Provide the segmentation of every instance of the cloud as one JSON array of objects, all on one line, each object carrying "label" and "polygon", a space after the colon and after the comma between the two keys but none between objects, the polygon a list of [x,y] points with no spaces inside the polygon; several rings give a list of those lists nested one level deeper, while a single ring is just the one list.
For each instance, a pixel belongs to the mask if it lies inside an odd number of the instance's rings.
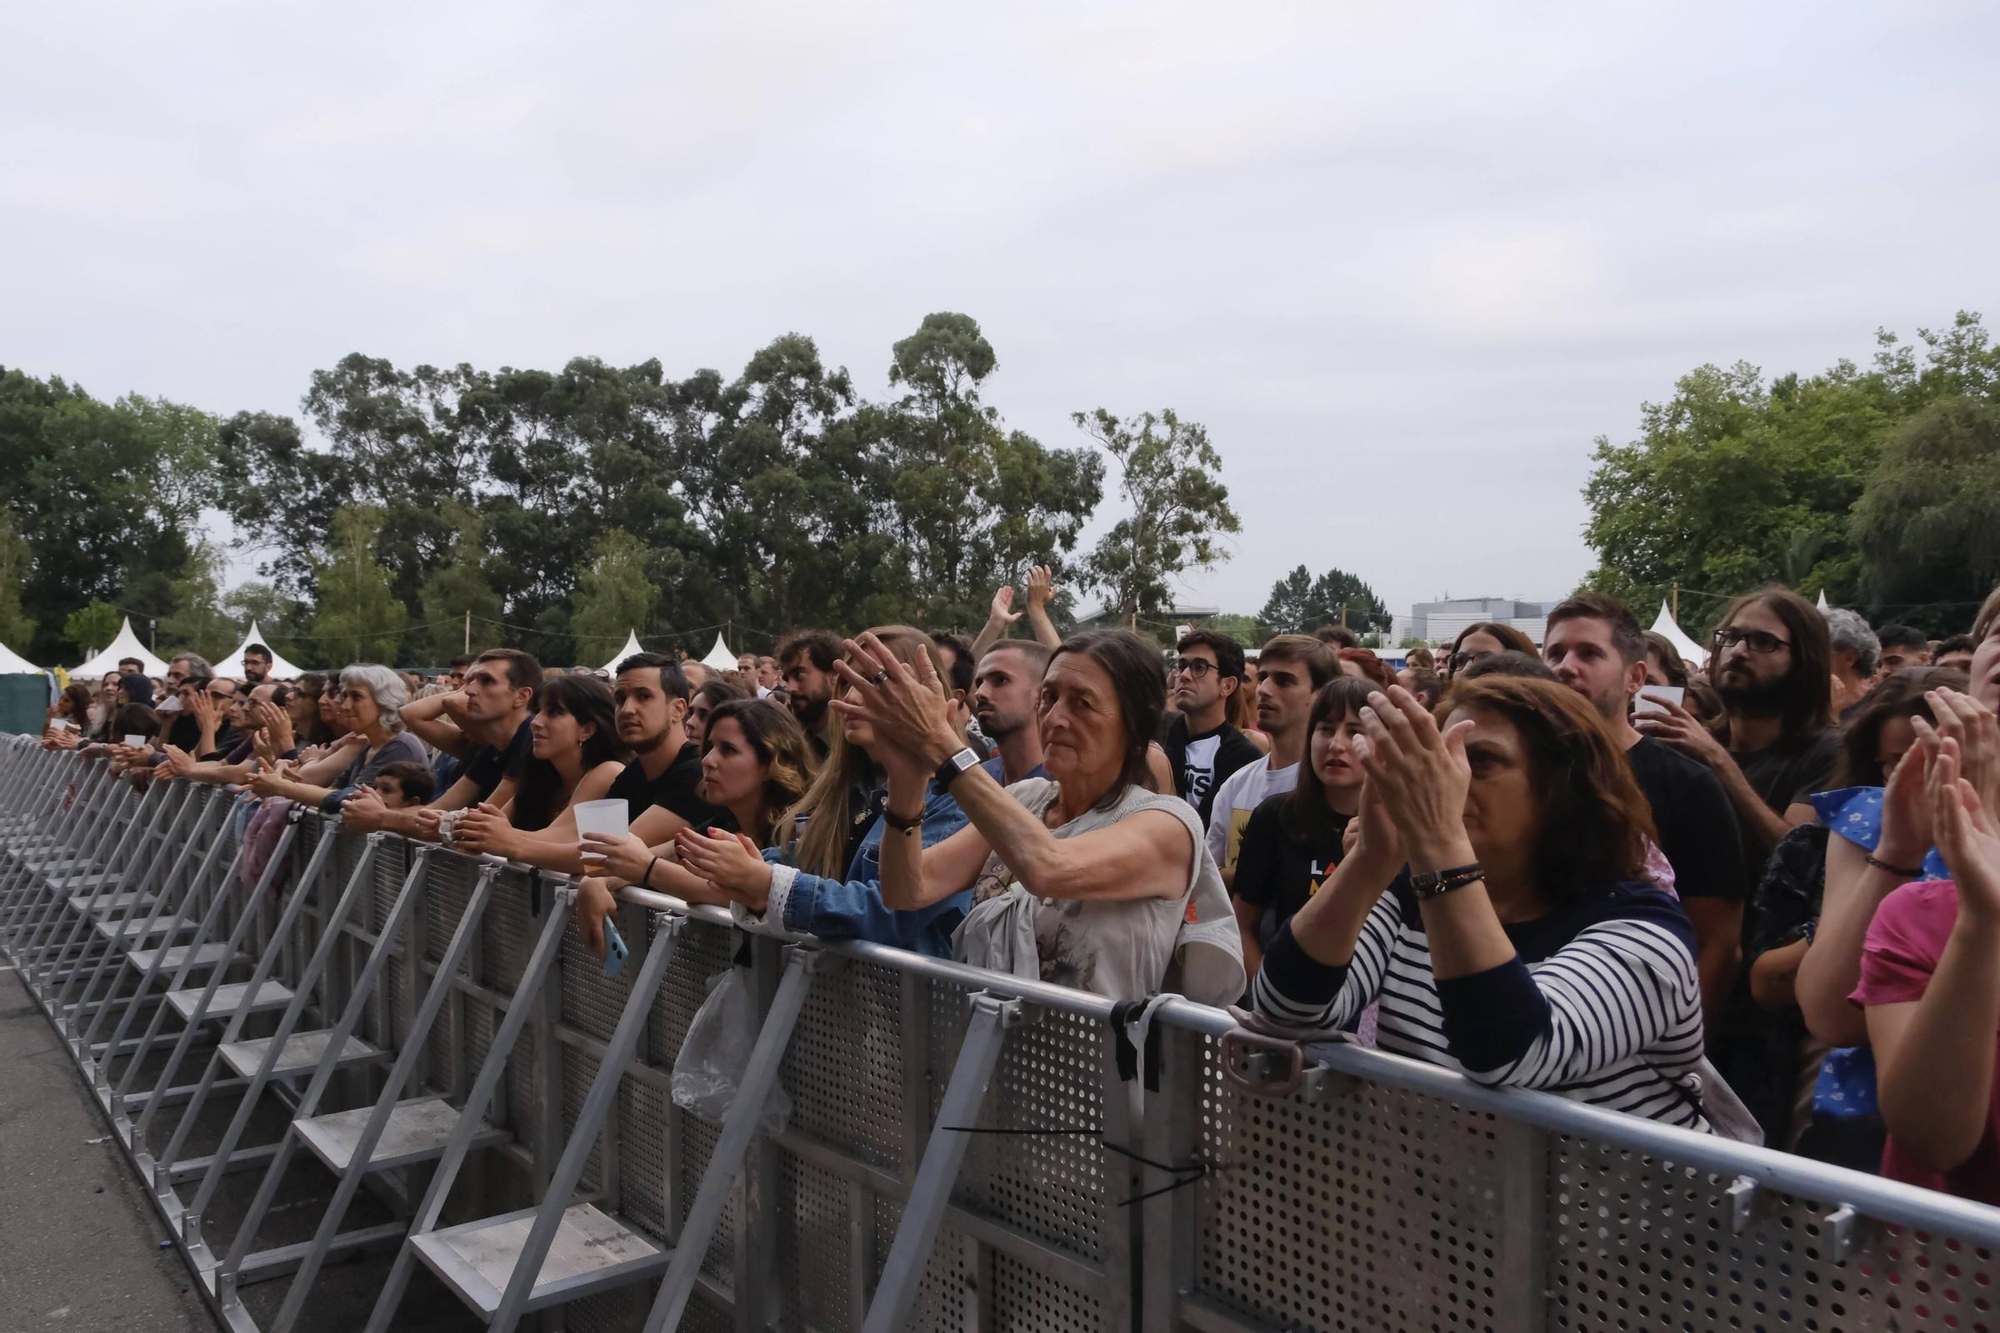
[{"label": "cloud", "polygon": [[1173,406],[1210,427],[1246,526],[1231,563],[1191,581],[1190,596],[1247,612],[1289,567],[1341,565],[1371,580],[1395,609],[1435,593],[1557,595],[1589,569],[1580,496],[1592,436],[1629,434],[1639,406],[1697,363],[1739,359],[1808,372],[1870,351],[1872,329],[1942,323],[1993,290],[2000,266],[1988,237],[2000,95],[1987,67],[2000,21],[1977,6],[1257,6],[1027,4],[971,11],[883,2],[712,8],[506,4],[292,8],[219,3],[104,14],[71,6],[16,7],[0,25],[0,230],[14,259],[0,278],[0,363],[209,406],[294,411],[310,372],[357,348],[403,362],[556,365],[576,354],[732,370],[773,335],[798,329],[881,394],[890,345],[934,309],[980,318],[1002,359],[988,400],[1048,442],[1080,443],[1068,411]]}]

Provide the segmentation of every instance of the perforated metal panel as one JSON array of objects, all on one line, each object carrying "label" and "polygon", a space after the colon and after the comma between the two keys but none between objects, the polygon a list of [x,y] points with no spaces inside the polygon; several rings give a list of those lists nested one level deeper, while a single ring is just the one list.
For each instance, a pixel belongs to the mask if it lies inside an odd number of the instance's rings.
[{"label": "perforated metal panel", "polygon": [[642,1048],[648,1061],[662,1068],[671,1069],[691,1021],[706,996],[708,980],[731,964],[730,933],[726,928],[693,921],[684,928],[649,1018],[647,1038]]},{"label": "perforated metal panel", "polygon": [[602,961],[582,945],[575,932],[571,930],[564,940],[560,965],[563,1019],[566,1024],[601,1041],[608,1040],[629,997],[632,977],[638,970],[638,958],[646,943],[643,938],[626,941],[634,956],[615,979],[604,976]]},{"label": "perforated metal panel", "polygon": [[846,1184],[833,1174],[788,1154],[780,1154],[777,1184],[777,1227],[779,1238],[776,1261],[780,1305],[787,1327],[824,1333],[843,1333],[850,1328],[851,1290],[849,1256],[852,1222]]},{"label": "perforated metal panel", "polygon": [[[598,1072],[599,1062],[573,1047],[565,1047],[562,1053],[563,1127],[566,1142],[573,1133],[590,1085]],[[604,1145],[601,1134],[592,1148],[582,1178],[581,1189],[594,1190],[602,1179]]]},{"label": "perforated metal panel", "polygon": [[899,1169],[903,1158],[903,1064],[900,977],[884,968],[857,966],[822,967],[808,996],[782,1070],[782,1083],[793,1095],[792,1128],[855,1152],[857,1156],[887,1169]]},{"label": "perforated metal panel", "polygon": [[627,1079],[621,1083],[619,1109],[621,1167],[619,1212],[629,1221],[649,1232],[654,1240],[664,1243],[668,1226],[665,1203],[669,1128],[675,1113],[668,1093]]},{"label": "perforated metal panel", "polygon": [[[949,1226],[941,1228],[932,1246],[907,1327],[944,1333],[978,1326],[968,1318],[967,1304],[977,1296],[970,1288],[971,1277],[965,1262],[965,1237]],[[901,1206],[897,1202],[877,1196],[874,1211],[874,1247],[878,1266],[887,1259],[901,1216]]]},{"label": "perforated metal panel", "polygon": [[[681,1221],[686,1215],[717,1142],[719,1131],[695,1116],[676,1110],[684,1144],[681,1177]],[[733,1190],[713,1236],[703,1263],[703,1272],[726,1285],[731,1281],[733,1270],[733,1248],[737,1225],[737,1195]]]}]

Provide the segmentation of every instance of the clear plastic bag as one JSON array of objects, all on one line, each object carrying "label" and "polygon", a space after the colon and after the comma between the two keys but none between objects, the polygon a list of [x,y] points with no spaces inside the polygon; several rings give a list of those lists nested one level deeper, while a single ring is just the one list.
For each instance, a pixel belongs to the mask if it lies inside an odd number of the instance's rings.
[{"label": "clear plastic bag", "polygon": [[[759,1024],[745,977],[733,966],[709,979],[707,996],[691,1022],[672,1071],[673,1103],[709,1122],[720,1125],[734,1102],[759,1032]],[[771,1136],[783,1131],[789,1120],[792,1102],[779,1081],[774,1080],[760,1117],[759,1131]]]}]

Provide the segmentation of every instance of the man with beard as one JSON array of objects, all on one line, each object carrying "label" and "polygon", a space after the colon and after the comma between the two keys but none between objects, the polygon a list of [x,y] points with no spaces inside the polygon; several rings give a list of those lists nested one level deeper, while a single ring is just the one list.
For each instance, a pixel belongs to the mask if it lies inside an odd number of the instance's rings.
[{"label": "man with beard", "polygon": [[972,712],[983,732],[994,742],[998,752],[982,765],[1003,787],[1030,777],[1047,777],[1041,764],[1042,749],[1036,705],[1043,676],[1053,650],[1035,640],[1001,640],[981,657],[972,684]]},{"label": "man with beard", "polygon": [[1181,798],[1193,806],[1206,827],[1217,789],[1234,773],[1262,757],[1260,749],[1226,720],[1230,698],[1242,684],[1244,651],[1234,639],[1211,630],[1196,629],[1183,636],[1176,645],[1178,660],[1171,677],[1171,700],[1180,711],[1169,719],[1162,742]]},{"label": "man with beard", "polygon": [[[1831,715],[1832,652],[1826,622],[1814,606],[1789,589],[1773,586],[1738,598],[1725,613],[1712,641],[1711,678],[1727,712],[1727,744],[1716,741],[1693,714],[1680,705],[1664,704],[1666,712],[1637,718],[1636,728],[1705,763],[1722,784],[1736,811],[1744,837],[1747,876],[1754,882],[1767,856],[1793,825],[1811,818],[1807,796],[1825,788],[1840,746]],[[1788,822],[1787,810],[1798,806]]]},{"label": "man with beard", "polygon": [[1607,595],[1588,593],[1564,601],[1548,615],[1543,656],[1559,681],[1587,699],[1603,720],[1649,803],[1659,848],[1674,872],[1675,888],[1695,930],[1704,1013],[1711,1025],[1719,1018],[1736,982],[1743,911],[1748,889],[1737,818],[1720,781],[1708,767],[1656,739],[1640,735],[1628,717],[1632,700],[1647,680],[1647,642],[1638,621],[1624,604]]},{"label": "man with beard", "polygon": [[786,703],[803,726],[818,756],[824,758],[829,748],[825,736],[836,679],[835,666],[843,652],[840,638],[825,630],[807,629],[793,632],[779,643],[775,654],[786,691]]},{"label": "man with beard", "polygon": [[[699,747],[689,742],[685,729],[689,692],[684,675],[674,660],[662,654],[640,653],[625,658],[617,666],[614,689],[618,742],[634,756],[606,791],[604,799],[626,801],[629,835],[664,856],[681,828],[735,830],[734,820],[727,812],[700,799],[701,765]],[[579,850],[573,808],[565,808],[546,828],[508,844],[511,858],[557,872],[578,873],[584,869]]]},{"label": "man with beard", "polygon": [[253,642],[245,647],[243,654],[243,666],[245,682],[253,687],[267,682],[273,663],[273,653],[266,645]]}]

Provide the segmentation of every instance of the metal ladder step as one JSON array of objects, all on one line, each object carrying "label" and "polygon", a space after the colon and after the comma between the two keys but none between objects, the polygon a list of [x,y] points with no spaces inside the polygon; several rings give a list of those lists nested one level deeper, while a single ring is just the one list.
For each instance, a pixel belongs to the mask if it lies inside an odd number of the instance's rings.
[{"label": "metal ladder step", "polygon": [[[457,1126],[461,1112],[439,1096],[403,1100],[396,1104],[366,1165],[369,1171],[378,1172],[441,1158]],[[294,1121],[292,1127],[304,1143],[330,1170],[343,1174],[354,1158],[356,1147],[375,1107],[365,1106],[351,1110]],[[497,1145],[512,1136],[482,1120],[472,1142],[474,1148]]]},{"label": "metal ladder step", "polygon": [[152,969],[157,956],[161,971],[173,971],[185,966],[204,968],[235,962],[249,963],[250,959],[221,942],[202,944],[199,949],[192,950],[192,960],[189,946],[177,945],[161,949],[132,950],[126,957],[127,963],[142,971]]},{"label": "metal ladder step", "polygon": [[162,917],[149,923],[143,920],[118,923],[97,920],[92,928],[104,939],[128,948],[167,935],[178,935],[194,929],[197,923],[180,916]]},{"label": "metal ladder step", "polygon": [[71,909],[78,912],[87,911],[100,916],[110,912],[127,910],[135,907],[150,907],[154,899],[152,895],[130,890],[113,895],[92,895],[88,893],[72,893],[67,900]]},{"label": "metal ladder step", "polygon": [[[273,1076],[285,1076],[310,1072],[317,1068],[334,1034],[330,1029],[293,1033],[285,1043],[272,1070]],[[225,1062],[237,1075],[253,1078],[261,1065],[273,1037],[223,1044],[217,1049]],[[342,1069],[383,1061],[389,1054],[354,1036],[349,1036],[333,1068]]]},{"label": "metal ladder step", "polygon": [[[651,1276],[664,1270],[673,1255],[627,1224],[587,1202],[568,1206],[528,1298],[527,1313]],[[489,1319],[495,1314],[534,1221],[536,1210],[531,1208],[414,1236],[411,1241],[420,1260],[482,1317]]]},{"label": "metal ladder step", "polygon": [[[203,1015],[204,1021],[214,1022],[233,1018],[240,1008],[252,1014],[285,1009],[294,993],[280,982],[267,981],[251,996],[249,983],[234,983],[217,987]],[[167,1001],[185,1022],[194,1011],[207,988],[190,988],[167,992]]]}]

